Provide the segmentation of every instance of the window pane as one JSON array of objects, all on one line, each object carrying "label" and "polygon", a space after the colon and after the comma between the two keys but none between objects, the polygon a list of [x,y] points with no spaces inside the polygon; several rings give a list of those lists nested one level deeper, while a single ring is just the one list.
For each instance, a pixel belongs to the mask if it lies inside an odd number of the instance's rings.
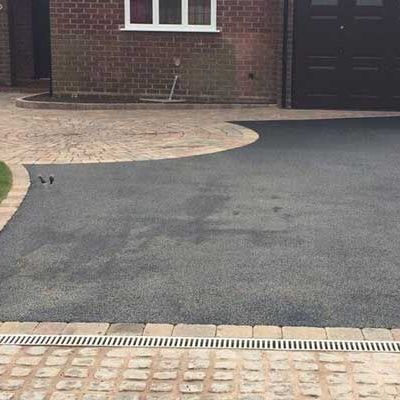
[{"label": "window pane", "polygon": [[189,0],[189,24],[194,25],[211,25],[211,0]]},{"label": "window pane", "polygon": [[159,0],[159,20],[160,24],[181,24],[181,0]]},{"label": "window pane", "polygon": [[131,16],[131,23],[135,23],[150,24],[152,23],[152,0],[130,0]]}]

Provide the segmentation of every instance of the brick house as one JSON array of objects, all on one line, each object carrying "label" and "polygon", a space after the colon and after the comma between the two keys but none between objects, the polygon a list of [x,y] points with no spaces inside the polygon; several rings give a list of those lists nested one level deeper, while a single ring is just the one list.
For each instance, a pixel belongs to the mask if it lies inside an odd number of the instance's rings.
[{"label": "brick house", "polygon": [[265,103],[281,103],[293,107],[380,108],[400,108],[400,30],[400,0],[0,0],[0,84],[18,84],[27,80],[51,77],[54,96],[73,95],[86,95],[144,97],[166,97],[170,91],[174,75],[178,75],[176,96],[191,101]]}]

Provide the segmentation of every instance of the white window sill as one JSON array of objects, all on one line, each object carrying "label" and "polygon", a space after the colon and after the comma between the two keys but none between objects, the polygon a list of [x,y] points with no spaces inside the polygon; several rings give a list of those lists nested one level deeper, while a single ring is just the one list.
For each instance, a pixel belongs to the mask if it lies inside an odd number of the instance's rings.
[{"label": "white window sill", "polygon": [[205,33],[219,33],[221,30],[208,26],[201,26],[191,25],[187,26],[177,25],[162,25],[140,24],[134,24],[126,26],[121,26],[119,31],[137,31],[160,32],[182,32]]}]

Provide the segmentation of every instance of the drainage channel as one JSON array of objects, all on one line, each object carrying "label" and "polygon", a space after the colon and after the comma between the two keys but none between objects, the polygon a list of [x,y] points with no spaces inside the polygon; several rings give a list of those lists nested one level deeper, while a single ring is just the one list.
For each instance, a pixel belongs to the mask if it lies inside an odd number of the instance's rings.
[{"label": "drainage channel", "polygon": [[353,352],[381,352],[400,353],[400,342],[392,341],[354,341],[332,340],[301,340],[249,338],[205,338],[181,337],[123,336],[100,336],[78,335],[0,335],[0,345],[45,346],[90,347],[112,347],[151,348],[200,349],[236,349],[259,350],[302,351]]}]

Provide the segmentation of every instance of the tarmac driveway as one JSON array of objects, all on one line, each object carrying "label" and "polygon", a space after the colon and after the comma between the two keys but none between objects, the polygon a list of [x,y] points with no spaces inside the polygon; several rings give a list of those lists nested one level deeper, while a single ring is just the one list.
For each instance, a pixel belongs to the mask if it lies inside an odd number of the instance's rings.
[{"label": "tarmac driveway", "polygon": [[[250,146],[218,154],[181,159],[92,165],[29,166],[33,184],[25,201],[13,220],[0,235],[0,320],[144,322],[164,322],[338,326],[400,326],[400,118],[395,118],[345,120],[264,122],[243,123],[260,134],[260,140]],[[55,174],[56,184],[44,186],[38,181],[37,175]]]}]

